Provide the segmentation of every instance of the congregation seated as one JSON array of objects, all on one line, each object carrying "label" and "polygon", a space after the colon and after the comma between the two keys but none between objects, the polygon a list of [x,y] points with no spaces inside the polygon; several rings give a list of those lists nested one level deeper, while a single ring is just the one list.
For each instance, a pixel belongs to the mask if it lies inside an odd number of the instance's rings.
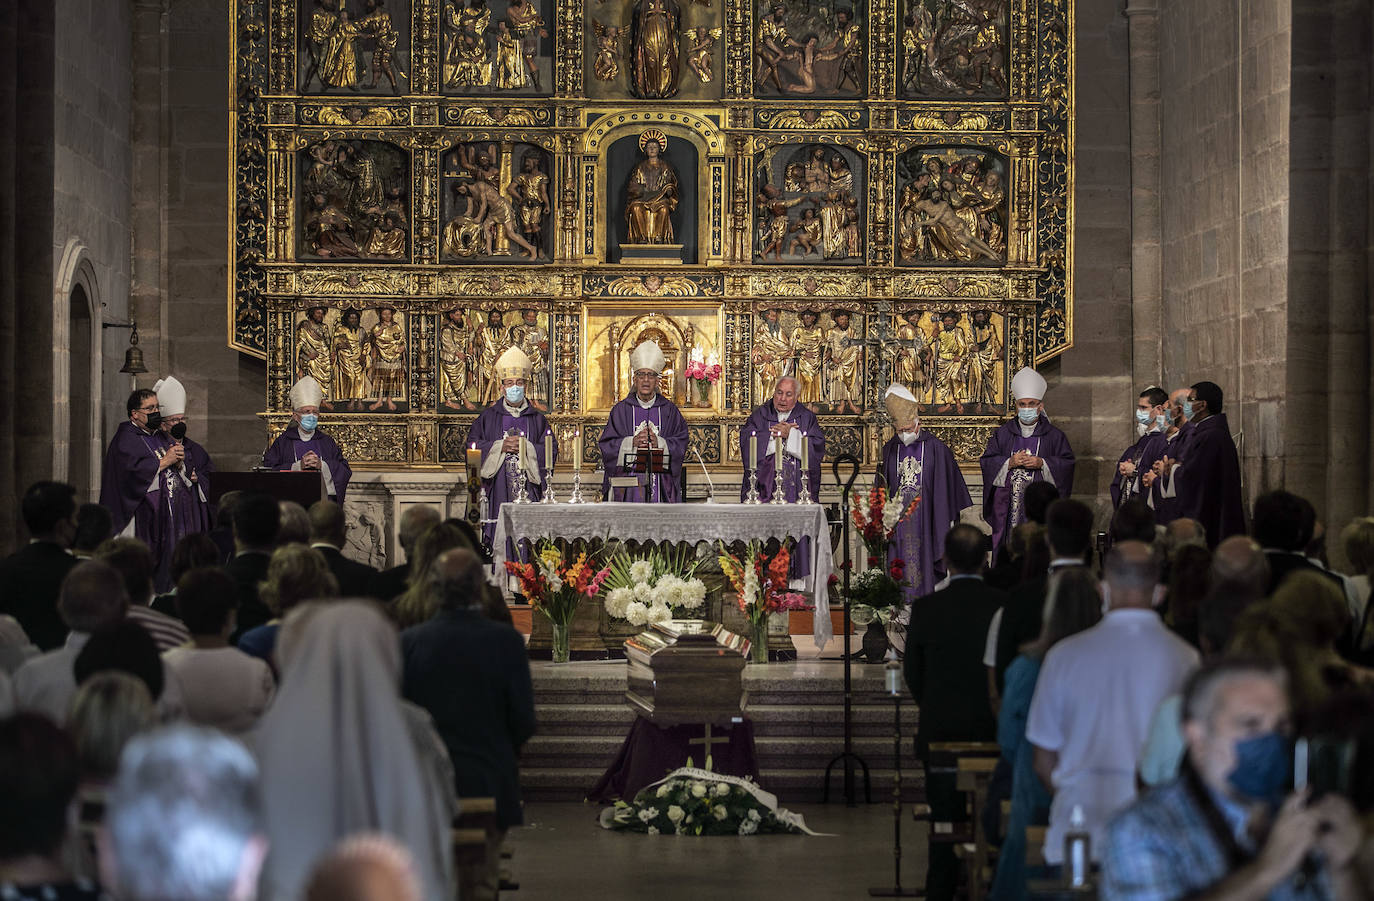
[{"label": "congregation seated", "polygon": [[397,538],[405,556],[406,562],[379,572],[373,580],[370,594],[384,603],[390,603],[405,592],[414,557],[416,543],[422,533],[442,521],[438,510],[431,506],[418,504],[407,507],[401,515],[398,526]]},{"label": "congregation seated", "polygon": [[99,886],[89,879],[73,877],[62,861],[62,851],[69,837],[69,813],[81,776],[77,751],[68,735],[45,715],[22,712],[0,720],[0,832],[0,897],[10,901],[72,901],[106,899]]},{"label": "congregation seated", "polygon": [[124,746],[135,736],[154,727],[158,721],[154,700],[143,680],[115,669],[95,673],[82,684],[74,699],[67,723],[67,730],[75,744],[83,785],[102,789],[115,776]]},{"label": "congregation seated", "polygon": [[316,550],[302,543],[293,543],[277,548],[271,556],[265,580],[259,585],[259,597],[273,615],[269,621],[242,634],[238,641],[237,647],[245,653],[273,665],[274,653],[282,619],[291,609],[308,600],[335,598],[339,595],[338,585],[323,556]]},{"label": "congregation seated", "polygon": [[64,723],[77,686],[72,664],[94,631],[124,620],[127,604],[127,596],[119,573],[103,561],[89,560],[78,563],[63,581],[58,598],[58,609],[69,632],[63,646],[30,659],[16,670],[12,681],[16,708],[43,713],[55,722]]},{"label": "congregation seated", "polygon": [[154,560],[146,544],[136,538],[114,538],[104,543],[97,549],[96,558],[114,567],[122,579],[129,602],[126,617],[148,631],[160,652],[186,644],[191,638],[184,624],[178,618],[153,610],[150,605],[154,596]]},{"label": "congregation seated", "polygon": [[275,688],[272,670],[263,660],[252,657],[227,642],[234,629],[235,583],[221,568],[192,569],[177,582],[177,609],[191,634],[191,644],[164,652],[163,659],[178,681],[187,718],[194,724],[217,728],[230,734],[244,733],[254,726],[271,701]]},{"label": "congregation seated", "polygon": [[439,602],[433,583],[433,569],[438,558],[447,551],[460,548],[472,550],[472,546],[462,531],[449,522],[442,522],[425,529],[416,541],[407,580],[407,589],[391,604],[391,613],[399,628],[403,629],[426,622],[439,610]]},{"label": "congregation seated", "polygon": [[[400,699],[401,657],[397,632],[376,605],[356,599],[306,604],[293,609],[284,620],[277,647],[282,679],[274,701],[251,739],[261,769],[266,829],[271,848],[263,872],[262,890],[266,898],[298,898],[303,892],[314,862],[341,839],[359,832],[381,832],[399,841],[415,859],[425,899],[453,898],[454,875],[449,847],[449,828],[457,809],[452,790],[453,771],[431,727]],[[417,742],[417,734],[431,737]]]},{"label": "congregation seated", "polygon": [[70,485],[54,482],[38,482],[28,488],[20,504],[21,514],[31,540],[0,562],[0,613],[14,617],[32,642],[43,652],[61,647],[69,629],[56,609],[61,582],[78,561],[68,552],[75,530],[75,491]]},{"label": "congregation seated", "polygon": [[1173,631],[1194,647],[1199,647],[1199,612],[1203,600],[1211,590],[1211,574],[1213,554],[1204,544],[1188,544],[1176,548],[1171,556],[1164,558],[1162,562],[1168,567],[1168,586],[1164,604],[1165,621]]},{"label": "congregation seated", "polygon": [[266,577],[269,561],[274,549],[280,525],[280,514],[278,502],[269,496],[258,494],[241,494],[233,502],[233,540],[234,552],[224,568],[238,585],[237,630],[230,640],[235,641],[247,631],[265,623],[272,618],[272,614],[259,597],[258,586]]},{"label": "congregation seated", "polygon": [[366,597],[378,572],[375,568],[349,559],[341,553],[346,543],[345,535],[346,525],[342,507],[334,501],[322,500],[310,506],[309,512],[311,546],[323,555],[338,583],[340,594],[344,597]]},{"label": "congregation seated", "polygon": [[283,500],[278,502],[280,525],[276,539],[277,546],[282,546],[292,543],[299,543],[308,544],[310,540],[310,518],[306,509],[300,504],[293,501]]},{"label": "congregation seated", "polygon": [[151,605],[154,610],[171,617],[179,617],[176,606],[176,584],[185,573],[198,568],[223,565],[219,549],[206,533],[192,533],[179,540],[173,551],[169,569],[172,585],[170,590],[155,597]]},{"label": "congregation seated", "polygon": [[141,626],[127,618],[95,630],[71,664],[77,689],[96,674],[111,671],[124,672],[142,681],[154,702],[160,720],[169,721],[184,715],[183,695],[178,678],[161,656],[153,640]]},{"label": "congregation seated", "polygon": [[1270,578],[1266,590],[1266,595],[1272,595],[1291,574],[1302,572],[1316,573],[1344,591],[1344,587],[1339,578],[1308,560],[1305,550],[1312,538],[1315,527],[1316,517],[1314,507],[1305,499],[1286,491],[1276,490],[1262,495],[1255,500],[1251,535],[1263,549],[1270,567]]},{"label": "congregation seated", "polygon": [[107,840],[101,843],[100,864],[102,879],[122,901],[253,901],[258,895],[256,887],[268,847],[258,769],[251,754],[240,743],[214,731],[180,723],[132,739],[121,757],[119,771],[109,791],[105,819]]},{"label": "congregation seated", "polygon": [[1136,497],[1124,501],[1117,509],[1112,517],[1109,535],[1110,540],[1113,544],[1122,541],[1138,541],[1151,545],[1157,537],[1154,511],[1140,498]]}]

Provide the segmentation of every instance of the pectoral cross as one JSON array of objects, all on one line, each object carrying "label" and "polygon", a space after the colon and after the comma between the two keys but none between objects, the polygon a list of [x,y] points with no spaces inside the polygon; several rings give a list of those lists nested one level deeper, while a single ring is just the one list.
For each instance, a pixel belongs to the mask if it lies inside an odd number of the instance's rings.
[{"label": "pectoral cross", "polygon": [[712,733],[713,727],[711,723],[703,723],[704,737],[689,739],[687,743],[691,745],[704,745],[705,761],[704,769],[712,770],[712,745],[717,744],[730,744],[730,736],[720,738],[714,737]]}]

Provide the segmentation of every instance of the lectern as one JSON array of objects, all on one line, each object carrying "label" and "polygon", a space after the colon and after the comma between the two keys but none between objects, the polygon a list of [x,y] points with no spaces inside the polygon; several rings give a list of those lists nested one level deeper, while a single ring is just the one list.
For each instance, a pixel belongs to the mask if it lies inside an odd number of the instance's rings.
[{"label": "lectern", "polygon": [[311,505],[325,497],[324,481],[319,471],[284,471],[258,470],[245,472],[216,472],[211,479],[210,504],[217,504],[222,496],[231,491],[265,494],[279,500],[293,501],[308,509]]}]

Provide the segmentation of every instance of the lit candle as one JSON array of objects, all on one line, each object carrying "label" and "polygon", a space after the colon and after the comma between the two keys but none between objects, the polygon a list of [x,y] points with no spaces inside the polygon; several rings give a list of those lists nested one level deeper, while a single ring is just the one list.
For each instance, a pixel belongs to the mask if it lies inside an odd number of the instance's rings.
[{"label": "lit candle", "polygon": [[582,466],[582,457],[583,455],[581,441],[580,428],[575,430],[574,439],[575,471],[580,474]]},{"label": "lit candle", "polygon": [[478,450],[474,441],[466,453],[466,459],[468,467],[475,470],[480,470],[482,461],[482,456],[480,450]]},{"label": "lit candle", "polygon": [[801,467],[804,472],[808,469],[808,445],[806,431],[801,431]]},{"label": "lit candle", "polygon": [[545,447],[545,470],[552,471],[554,462],[553,439],[551,429],[546,432]]},{"label": "lit candle", "polygon": [[751,431],[750,453],[749,460],[751,471],[757,471],[758,466],[757,459],[757,448],[756,431]]}]

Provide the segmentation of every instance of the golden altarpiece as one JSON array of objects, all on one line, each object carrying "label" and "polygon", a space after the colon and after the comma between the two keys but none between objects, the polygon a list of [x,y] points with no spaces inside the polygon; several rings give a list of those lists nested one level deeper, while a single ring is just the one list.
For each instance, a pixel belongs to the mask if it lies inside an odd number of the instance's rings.
[{"label": "golden altarpiece", "polygon": [[[274,432],[286,423],[289,385],[307,371],[326,387],[325,424],[356,468],[412,471],[460,469],[468,424],[497,395],[489,367],[506,347],[519,343],[536,361],[532,399],[547,411],[568,456],[576,447],[593,469],[597,436],[613,403],[628,393],[628,353],[640,340],[657,340],[670,362],[662,388],[685,412],[693,444],[711,470],[740,471],[738,427],[782,375],[794,375],[827,432],[827,454],[854,453],[870,467],[885,436],[880,393],[892,379],[906,383],[923,402],[924,423],[969,464],[1007,411],[1010,374],[1060,353],[1072,343],[1073,38],[1069,0],[233,0],[230,22],[233,36],[229,343],[268,362],[265,420]],[[718,382],[688,380],[692,360],[720,364]]]}]

